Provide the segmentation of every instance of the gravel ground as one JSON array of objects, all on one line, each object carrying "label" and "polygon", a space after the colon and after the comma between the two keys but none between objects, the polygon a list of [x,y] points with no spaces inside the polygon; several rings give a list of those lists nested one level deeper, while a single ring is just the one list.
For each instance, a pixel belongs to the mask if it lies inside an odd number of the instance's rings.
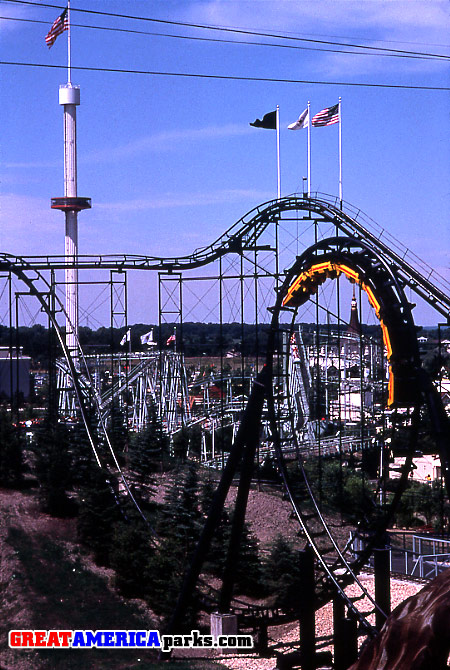
[{"label": "gravel ground", "polygon": [[[220,656],[220,663],[231,670],[273,670],[276,666],[276,658],[262,659],[253,654],[234,656],[224,654]],[[424,585],[395,579],[391,581],[391,604],[392,610],[402,601],[418,592]],[[332,604],[328,603],[316,613],[316,636],[331,635],[333,626]],[[269,636],[272,641],[287,643],[293,642],[298,639],[298,624],[291,624],[269,629]],[[361,575],[360,580],[370,595],[374,597],[374,580],[372,575]],[[354,584],[345,589],[348,595],[357,595],[358,589]],[[365,609],[365,599],[359,602],[360,608]]]}]

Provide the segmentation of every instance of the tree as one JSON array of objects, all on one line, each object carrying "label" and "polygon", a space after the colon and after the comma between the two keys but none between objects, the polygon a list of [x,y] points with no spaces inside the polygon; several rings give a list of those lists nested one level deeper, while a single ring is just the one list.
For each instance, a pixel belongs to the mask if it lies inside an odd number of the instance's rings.
[{"label": "tree", "polygon": [[419,509],[420,507],[419,500],[421,493],[423,496],[422,484],[416,481],[408,481],[406,489],[402,494],[397,508],[395,512],[395,520],[398,526],[405,527],[407,528],[420,525],[421,522],[417,515],[420,513]]},{"label": "tree", "polygon": [[113,542],[115,524],[122,518],[119,506],[119,500],[117,495],[118,485],[111,476],[96,466],[92,470],[90,478],[82,492],[77,523],[77,530],[79,541],[94,552],[94,559],[97,564],[109,566],[110,561],[110,552]]},{"label": "tree", "polygon": [[[177,472],[173,483],[167,492],[158,527],[159,545],[156,551],[150,555],[147,571],[147,599],[150,607],[166,621],[172,612],[180,589],[183,577],[199,536],[201,515],[199,507],[199,488],[197,468],[196,463],[190,462],[182,475]],[[197,604],[195,596],[184,619],[184,629],[189,630],[195,625],[197,618]]]},{"label": "tree", "polygon": [[123,596],[144,598],[147,593],[147,580],[145,579],[150,559],[155,550],[151,544],[149,531],[141,518],[129,512],[127,521],[121,519],[114,527],[111,546],[109,554],[110,564],[115,571],[115,587]]},{"label": "tree", "polygon": [[272,544],[269,555],[263,564],[263,578],[265,587],[272,597],[274,607],[280,607],[284,612],[298,614],[300,605],[301,594],[300,590],[301,578],[300,563],[298,551],[294,549],[293,545],[287,541],[282,536],[278,536]]},{"label": "tree", "polygon": [[[225,566],[226,554],[230,533],[230,517],[225,507],[221,513],[219,521],[212,537],[210,547],[204,565],[204,570],[214,576],[221,577]],[[200,494],[200,507],[202,516],[206,519],[211,506],[215,489],[214,484],[209,478],[202,483]]]},{"label": "tree", "polygon": [[119,405],[117,399],[114,399],[111,406],[110,429],[110,439],[113,447],[117,454],[121,456],[127,450],[128,444],[128,432],[126,424],[126,419],[123,411]]},{"label": "tree", "polygon": [[[80,487],[85,487],[90,478],[91,474],[93,468],[98,468],[91,444],[88,437],[84,424],[80,422],[72,427],[69,434],[70,442],[71,468],[71,482],[75,488]],[[96,430],[92,436],[97,439]]]},{"label": "tree", "polygon": [[[237,591],[244,594],[256,596],[261,594],[261,590],[262,577],[261,570],[261,564],[259,556],[258,541],[256,537],[250,529],[247,523],[244,523],[240,543],[238,563],[235,567],[234,583]],[[234,514],[230,514],[230,531]]]},{"label": "tree", "polygon": [[168,453],[169,442],[168,437],[163,431],[162,425],[157,416],[156,410],[154,406],[150,404],[148,423],[144,430],[134,435],[130,442],[128,454],[128,463],[130,468],[134,473],[137,481],[140,485],[149,484],[151,480],[151,475],[155,473],[162,462],[163,456]]},{"label": "tree", "polygon": [[[163,625],[167,624],[172,614],[179,595],[186,567],[186,560],[180,544],[173,535],[162,539],[157,550],[150,554],[145,576],[146,588],[146,599],[151,609],[162,618]],[[195,592],[184,616],[180,632],[187,632],[197,627],[198,611],[198,596]]]},{"label": "tree", "polygon": [[67,428],[48,417],[37,434],[35,446],[35,469],[40,488],[41,508],[53,516],[61,517],[70,516],[75,513],[76,506],[73,500],[69,498],[68,491],[72,486],[71,456],[69,452],[69,436]]},{"label": "tree", "polygon": [[189,431],[184,425],[181,429],[176,432],[173,436],[173,454],[176,459],[183,461],[186,459],[189,443],[190,436],[189,435]]},{"label": "tree", "polygon": [[192,459],[193,456],[199,458],[201,454],[202,444],[202,430],[199,425],[195,425],[190,428],[189,433],[189,454]]},{"label": "tree", "polygon": [[17,486],[22,480],[24,464],[23,461],[23,438],[19,428],[12,425],[11,416],[3,407],[0,410],[0,484],[4,486]]},{"label": "tree", "polygon": [[199,536],[200,522],[200,511],[198,507],[198,494],[199,490],[197,467],[191,460],[182,478],[176,477],[174,482],[166,494],[160,527],[161,534],[167,537],[173,537],[176,543],[178,543],[185,560],[189,557]]}]

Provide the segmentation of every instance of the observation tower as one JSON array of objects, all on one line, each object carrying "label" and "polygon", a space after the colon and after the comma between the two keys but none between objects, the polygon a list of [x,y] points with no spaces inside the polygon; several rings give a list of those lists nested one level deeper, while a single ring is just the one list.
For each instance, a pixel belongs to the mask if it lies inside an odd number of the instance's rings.
[{"label": "observation tower", "polygon": [[51,198],[51,207],[65,212],[65,261],[68,266],[65,271],[65,299],[66,321],[66,344],[73,358],[77,362],[77,347],[79,323],[78,292],[78,270],[76,266],[78,258],[78,224],[77,217],[79,211],[91,208],[91,198],[78,197],[77,190],[77,157],[76,124],[76,109],[80,102],[80,87],[71,84],[71,51],[70,28],[70,16],[68,16],[68,83],[59,87],[59,103],[64,109],[64,196]]}]

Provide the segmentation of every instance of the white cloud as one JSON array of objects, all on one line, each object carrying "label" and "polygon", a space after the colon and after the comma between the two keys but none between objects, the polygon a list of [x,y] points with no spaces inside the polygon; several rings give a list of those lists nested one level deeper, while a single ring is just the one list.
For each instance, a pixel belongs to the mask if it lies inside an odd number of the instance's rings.
[{"label": "white cloud", "polygon": [[[304,0],[298,3],[291,0],[279,0],[275,2],[264,0],[211,0],[206,2],[190,4],[185,18],[199,23],[273,33],[280,32],[300,37],[313,37],[319,39],[414,51],[448,53],[448,48],[433,46],[448,44],[448,30],[450,26],[450,17],[446,0],[383,0]],[[320,71],[335,74],[341,72],[358,74],[364,72],[385,72],[387,67],[392,71],[426,71],[446,68],[448,63],[443,61],[329,54],[303,51],[303,57],[308,53],[308,69],[314,72]],[[318,47],[329,48],[334,47],[317,44]],[[236,35],[237,39],[248,37]],[[268,41],[261,37],[259,41]],[[315,45],[304,43],[310,47]]]},{"label": "white cloud", "polygon": [[1,252],[19,255],[50,254],[62,253],[64,246],[64,219],[61,213],[51,210],[49,199],[20,195],[10,193],[0,194],[0,206]]},{"label": "white cloud", "polygon": [[41,161],[19,162],[5,162],[3,167],[10,169],[24,169],[22,168],[31,169],[42,169],[62,167],[64,162],[61,159],[56,161]]},{"label": "white cloud", "polygon": [[103,150],[91,153],[80,158],[80,162],[87,163],[103,162],[115,159],[131,157],[151,151],[156,152],[179,150],[181,142],[201,142],[244,135],[251,131],[248,127],[237,124],[226,124],[222,126],[211,126],[195,129],[179,129],[171,131],[166,131],[147,136],[144,136],[125,144],[121,146],[111,146]]},{"label": "white cloud", "polygon": [[29,8],[14,4],[15,5],[0,2],[0,14],[2,18],[0,21],[0,32],[12,32],[16,30],[20,30],[23,25],[21,21],[14,21],[13,18],[27,18],[30,14]]},{"label": "white cloud", "polygon": [[304,0],[300,2],[289,0],[278,0],[274,2],[266,0],[212,0],[201,3],[191,3],[187,12],[191,16],[197,19],[203,18],[203,23],[230,27],[264,30],[270,32],[282,31],[292,34],[296,32],[304,35],[313,28],[316,33],[320,29],[340,28],[340,35],[349,36],[348,31],[374,29],[380,29],[387,33],[405,28],[415,31],[422,36],[418,41],[429,42],[429,36],[431,32],[442,35],[442,42],[448,43],[446,27],[449,22],[448,5],[447,0],[406,0],[343,0]]},{"label": "white cloud", "polygon": [[[208,126],[196,129],[180,129],[162,132],[140,137],[122,145],[110,145],[104,149],[90,153],[85,153],[78,157],[78,164],[93,164],[134,157],[144,153],[153,152],[157,153],[169,151],[179,150],[182,143],[189,143],[213,141],[225,138],[236,137],[253,132],[249,127],[241,124],[226,124],[221,126]],[[10,169],[44,169],[62,167],[62,159],[53,161],[39,161],[4,163],[4,167]]]},{"label": "white cloud", "polygon": [[103,203],[96,203],[96,209],[113,213],[144,211],[156,209],[176,207],[189,207],[221,204],[225,203],[247,201],[263,202],[273,198],[273,193],[240,189],[224,189],[226,190],[212,191],[204,193],[197,193],[181,194],[179,193],[167,194],[153,198]]}]

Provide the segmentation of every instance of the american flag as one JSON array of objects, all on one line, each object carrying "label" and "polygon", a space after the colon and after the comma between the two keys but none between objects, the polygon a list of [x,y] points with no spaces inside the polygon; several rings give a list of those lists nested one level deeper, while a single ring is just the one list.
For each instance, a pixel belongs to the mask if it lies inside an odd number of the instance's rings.
[{"label": "american flag", "polygon": [[49,48],[53,45],[59,35],[69,28],[68,11],[67,7],[58,18],[54,22],[45,38],[46,43]]},{"label": "american flag", "polygon": [[172,342],[176,342],[176,336],[174,332],[168,339],[166,343],[167,346],[171,344]]},{"label": "american flag", "polygon": [[320,127],[323,126],[328,126],[339,122],[339,102],[338,104],[320,111],[312,118],[311,122],[312,126]]}]

